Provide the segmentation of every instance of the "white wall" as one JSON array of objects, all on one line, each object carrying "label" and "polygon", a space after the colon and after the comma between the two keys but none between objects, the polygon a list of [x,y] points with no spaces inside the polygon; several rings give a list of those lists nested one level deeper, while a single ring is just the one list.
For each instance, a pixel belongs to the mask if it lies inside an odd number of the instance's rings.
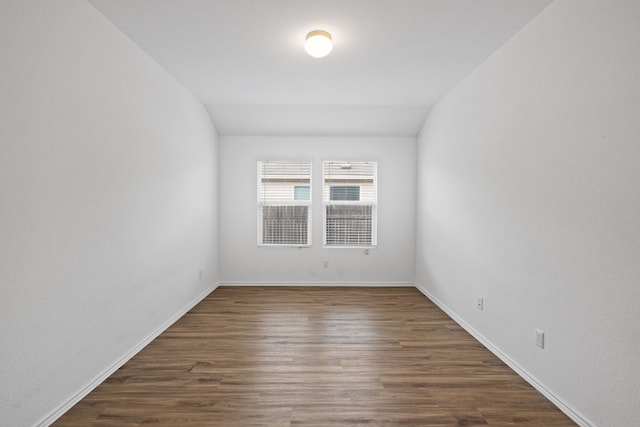
[{"label": "white wall", "polygon": [[[603,426],[637,426],[640,409],[640,191],[640,1],[557,0],[440,101],[431,111],[418,142],[417,284],[549,390],[587,423]],[[542,350],[534,346],[534,327],[546,333],[546,348]],[[484,296],[485,311],[475,310],[476,296]]]},{"label": "white wall", "polygon": [[[220,141],[220,231],[220,280],[225,283],[321,283],[328,284],[413,282],[415,255],[415,138],[299,137],[222,137]],[[322,248],[322,160],[365,160],[378,162],[378,247],[371,249],[369,255],[364,255],[364,249]],[[312,248],[278,248],[257,246],[256,165],[257,160],[312,160]],[[324,259],[329,260],[329,268],[322,267]]]},{"label": "white wall", "polygon": [[216,251],[216,135],[204,107],[85,1],[56,2],[17,0],[3,1],[0,22],[0,278],[0,426],[28,426],[43,420],[181,310],[213,286],[217,280]]}]

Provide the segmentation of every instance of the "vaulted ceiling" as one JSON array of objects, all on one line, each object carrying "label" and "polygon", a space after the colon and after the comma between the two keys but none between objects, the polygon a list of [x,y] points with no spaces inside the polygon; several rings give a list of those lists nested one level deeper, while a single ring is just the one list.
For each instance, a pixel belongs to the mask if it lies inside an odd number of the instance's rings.
[{"label": "vaulted ceiling", "polygon": [[[434,103],[539,13],[552,0],[89,0],[97,9],[204,103],[221,135],[416,135]],[[305,35],[313,29],[325,29],[333,35],[334,48],[329,56],[319,59],[310,57],[303,49]]]}]

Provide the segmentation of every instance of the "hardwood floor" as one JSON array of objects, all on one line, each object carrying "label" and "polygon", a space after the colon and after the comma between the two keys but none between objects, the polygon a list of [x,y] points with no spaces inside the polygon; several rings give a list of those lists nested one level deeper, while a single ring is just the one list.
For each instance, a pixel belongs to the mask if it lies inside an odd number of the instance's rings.
[{"label": "hardwood floor", "polygon": [[568,426],[574,423],[414,288],[292,287],[220,287],[58,420],[54,426],[130,426],[141,425],[176,426],[476,426]]}]

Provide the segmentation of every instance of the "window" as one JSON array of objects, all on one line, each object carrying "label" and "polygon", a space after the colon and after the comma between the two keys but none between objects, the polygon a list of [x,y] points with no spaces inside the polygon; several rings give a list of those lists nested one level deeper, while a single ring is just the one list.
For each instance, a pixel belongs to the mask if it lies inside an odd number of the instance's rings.
[{"label": "window", "polygon": [[360,186],[330,186],[330,200],[337,201],[341,200],[344,201],[360,201]]},{"label": "window", "polygon": [[310,200],[310,186],[294,186],[294,200]]},{"label": "window", "polygon": [[324,245],[331,247],[368,247],[377,245],[377,163],[360,161],[355,162],[339,161],[326,161],[323,165],[324,180],[323,185],[324,215]]},{"label": "window", "polygon": [[311,244],[311,228],[310,213],[311,196],[310,192],[311,178],[311,162],[297,161],[258,161],[258,245],[265,246],[307,246]]}]

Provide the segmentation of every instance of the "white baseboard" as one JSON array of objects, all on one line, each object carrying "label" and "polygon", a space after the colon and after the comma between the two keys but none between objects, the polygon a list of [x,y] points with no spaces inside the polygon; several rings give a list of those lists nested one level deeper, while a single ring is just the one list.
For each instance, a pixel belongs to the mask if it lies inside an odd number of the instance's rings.
[{"label": "white baseboard", "polygon": [[246,281],[223,281],[218,284],[221,286],[323,286],[334,287],[338,286],[351,287],[414,287],[416,283],[408,282],[335,282],[319,281],[315,282],[311,281],[282,282]]},{"label": "white baseboard", "polygon": [[475,329],[424,288],[416,283],[415,287],[442,310],[457,323],[495,355],[519,375],[554,404],[564,413],[575,422],[582,427],[594,427],[596,426],[578,412],[568,405],[551,391],[524,368],[514,361]]},{"label": "white baseboard", "polygon": [[201,301],[217,288],[217,283],[210,286],[193,300],[186,305],[129,351],[101,373],[47,416],[36,424],[40,427],[45,427],[49,426],[59,418],[73,406],[87,395],[146,346]]},{"label": "white baseboard", "polygon": [[595,427],[583,416],[564,402],[539,381],[524,368],[519,365],[440,301],[417,283],[398,282],[309,282],[221,282],[213,285],[208,288],[192,301],[185,306],[128,352],[101,373],[61,405],[36,424],[41,427],[49,426],[129,360],[169,327],[178,320],[219,286],[316,286],[320,285],[329,286],[362,287],[370,286],[375,287],[405,287],[410,286],[415,287],[483,345],[546,397],[575,422],[582,427]]}]

